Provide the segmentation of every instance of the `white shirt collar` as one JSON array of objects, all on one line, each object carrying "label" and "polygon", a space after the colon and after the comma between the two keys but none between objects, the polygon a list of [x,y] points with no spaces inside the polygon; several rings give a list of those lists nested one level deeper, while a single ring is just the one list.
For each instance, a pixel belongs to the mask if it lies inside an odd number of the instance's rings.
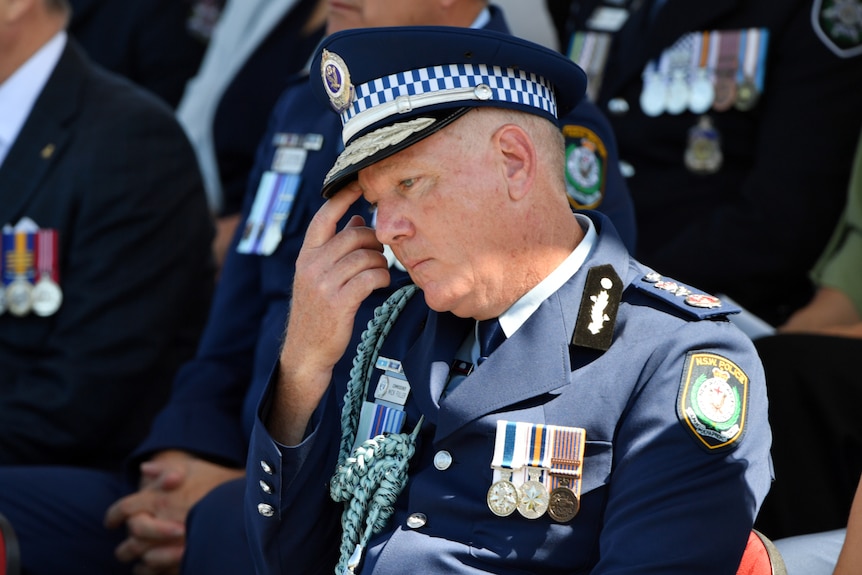
[{"label": "white shirt collar", "polygon": [[480,13],[471,25],[470,28],[477,29],[483,28],[490,22],[491,18],[489,7],[485,7]]},{"label": "white shirt collar", "polygon": [[0,166],[8,153],[30,113],[34,104],[54,70],[67,43],[67,33],[61,30],[35,53],[4,82],[0,86]]},{"label": "white shirt collar", "polygon": [[549,275],[516,302],[498,318],[502,328],[507,337],[511,337],[527,320],[543,302],[567,282],[581,267],[586,260],[597,240],[597,233],[594,225],[588,216],[580,214],[574,214],[585,233],[584,237],[570,255]]}]

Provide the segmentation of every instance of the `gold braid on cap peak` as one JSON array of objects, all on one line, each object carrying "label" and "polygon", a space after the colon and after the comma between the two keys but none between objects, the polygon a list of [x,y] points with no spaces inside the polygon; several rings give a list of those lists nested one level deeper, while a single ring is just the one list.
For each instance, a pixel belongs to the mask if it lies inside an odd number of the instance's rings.
[{"label": "gold braid on cap peak", "polygon": [[324,181],[324,186],[328,185],[333,177],[343,170],[373,155],[381,150],[398,144],[411,135],[427,128],[435,122],[435,118],[418,118],[382,127],[358,138],[346,147],[344,151],[338,156],[334,165],[327,174]]}]

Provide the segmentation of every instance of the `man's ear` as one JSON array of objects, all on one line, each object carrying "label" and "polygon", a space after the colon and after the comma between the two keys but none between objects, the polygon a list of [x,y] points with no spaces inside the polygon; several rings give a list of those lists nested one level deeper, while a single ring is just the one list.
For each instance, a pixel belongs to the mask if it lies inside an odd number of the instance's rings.
[{"label": "man's ear", "polygon": [[506,124],[498,129],[494,136],[501,154],[505,179],[508,183],[510,197],[515,200],[523,198],[528,192],[536,176],[537,162],[537,153],[536,148],[530,136],[519,126],[512,124]]}]

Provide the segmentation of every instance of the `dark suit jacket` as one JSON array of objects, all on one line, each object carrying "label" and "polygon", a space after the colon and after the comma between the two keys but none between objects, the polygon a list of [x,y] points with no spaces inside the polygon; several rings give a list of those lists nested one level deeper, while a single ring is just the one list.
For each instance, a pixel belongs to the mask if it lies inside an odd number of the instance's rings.
[{"label": "dark suit jacket", "polygon": [[71,463],[87,465],[114,465],[144,436],[154,413],[166,399],[175,368],[191,355],[204,322],[213,286],[211,254],[212,226],[194,153],[170,109],[151,95],[92,64],[74,42],[70,41],[0,169],[0,224],[15,224],[25,215],[42,227],[59,231],[59,274],[65,300],[57,313],[49,317],[0,315],[0,463]]},{"label": "dark suit jacket", "polygon": [[178,104],[184,92],[186,83],[197,71],[207,46],[206,42],[193,36],[189,31],[187,24],[192,8],[191,0],[71,0],[73,11],[69,27],[70,34],[79,42],[94,61],[112,71],[120,74],[157,94],[173,107]]}]

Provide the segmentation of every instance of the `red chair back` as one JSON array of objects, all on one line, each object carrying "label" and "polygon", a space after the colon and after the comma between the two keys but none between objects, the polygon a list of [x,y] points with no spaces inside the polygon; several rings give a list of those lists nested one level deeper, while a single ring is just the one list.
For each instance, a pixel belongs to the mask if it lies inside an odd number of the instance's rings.
[{"label": "red chair back", "polygon": [[5,517],[0,513],[0,575],[19,575],[20,569],[20,558],[17,538],[11,525]]},{"label": "red chair back", "polygon": [[737,571],[737,575],[787,575],[786,567],[776,547],[767,537],[755,530],[751,530],[740,566]]}]

